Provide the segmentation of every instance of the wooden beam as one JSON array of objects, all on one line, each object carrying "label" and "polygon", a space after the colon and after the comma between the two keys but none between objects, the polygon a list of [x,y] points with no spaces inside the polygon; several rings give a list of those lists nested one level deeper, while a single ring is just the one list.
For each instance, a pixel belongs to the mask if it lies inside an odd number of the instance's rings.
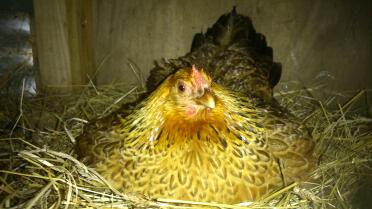
[{"label": "wooden beam", "polygon": [[92,77],[94,72],[93,63],[94,62],[92,58],[93,54],[92,37],[92,4],[91,0],[66,0],[67,24],[68,22],[69,44],[70,54],[75,56],[71,56],[71,67],[72,85],[79,85],[86,84],[89,80],[87,79]]},{"label": "wooden beam", "polygon": [[40,82],[42,89],[49,93],[65,93],[77,90],[83,85],[88,83],[88,75],[92,76],[94,71],[92,44],[92,11],[91,0],[81,0],[77,1],[71,0],[34,0],[36,42],[40,76]]}]

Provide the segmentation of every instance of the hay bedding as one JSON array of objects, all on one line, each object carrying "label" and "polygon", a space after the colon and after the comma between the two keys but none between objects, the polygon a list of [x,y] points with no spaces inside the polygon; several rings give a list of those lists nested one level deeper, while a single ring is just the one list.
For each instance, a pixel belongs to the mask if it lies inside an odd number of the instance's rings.
[{"label": "hay bedding", "polygon": [[75,159],[73,149],[74,138],[82,132],[82,128],[88,120],[110,113],[122,104],[135,100],[141,92],[136,87],[114,86],[105,86],[100,88],[90,85],[79,95],[63,95],[52,97],[36,97],[28,98],[23,95],[11,98],[3,97],[0,119],[1,123],[0,156],[0,208],[137,208],[187,208],[192,207],[239,208],[354,208],[362,203],[354,204],[363,193],[358,193],[360,187],[368,185],[367,179],[371,179],[372,166],[372,130],[371,107],[366,99],[367,91],[345,92],[323,92],[324,88],[304,89],[300,86],[294,87],[292,91],[280,92],[276,95],[281,104],[305,121],[311,130],[317,144],[318,167],[307,181],[300,184],[294,183],[271,194],[258,202],[233,205],[214,204],[161,199],[155,200],[136,194],[121,194],[110,187],[98,174]]}]

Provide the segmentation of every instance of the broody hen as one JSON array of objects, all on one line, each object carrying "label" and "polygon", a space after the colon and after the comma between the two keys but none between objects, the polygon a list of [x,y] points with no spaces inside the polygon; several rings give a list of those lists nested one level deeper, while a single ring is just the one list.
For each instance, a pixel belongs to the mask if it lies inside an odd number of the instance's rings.
[{"label": "broody hen", "polygon": [[237,91],[266,99],[270,99],[273,93],[272,89],[279,81],[281,74],[281,65],[273,61],[273,50],[267,44],[264,36],[256,32],[249,17],[237,14],[235,8],[229,13],[221,16],[218,20],[205,34],[199,33],[195,35],[192,43],[191,52],[182,57],[175,59],[163,60],[156,63],[156,67],[152,69],[147,84],[147,88],[151,91],[155,89],[158,84],[170,74],[181,68],[188,67],[194,64],[199,67],[206,69],[214,81],[219,84],[232,90]]},{"label": "broody hen", "polygon": [[[314,161],[312,156],[314,143],[305,126],[275,102],[268,102],[265,97],[270,97],[271,92],[268,87],[273,87],[268,75],[266,81],[258,79],[266,87],[264,91],[255,90],[253,83],[243,81],[235,87],[231,85],[227,88],[214,82],[207,71],[193,66],[180,68],[166,77],[148,97],[129,110],[125,108],[106,117],[90,123],[82,135],[78,137],[76,148],[79,158],[97,171],[113,186],[122,192],[143,194],[153,198],[164,198],[210,202],[233,203],[256,200],[271,191],[306,176],[313,167]],[[239,85],[252,88],[253,96],[240,89]],[[263,79],[266,73],[255,73],[251,75],[261,75]],[[255,78],[246,77],[252,82]]]}]

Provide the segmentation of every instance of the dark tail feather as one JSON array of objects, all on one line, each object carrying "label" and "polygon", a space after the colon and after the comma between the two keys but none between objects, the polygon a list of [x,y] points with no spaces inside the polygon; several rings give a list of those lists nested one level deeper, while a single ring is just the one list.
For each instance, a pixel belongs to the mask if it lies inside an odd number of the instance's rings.
[{"label": "dark tail feather", "polygon": [[194,51],[204,44],[206,39],[204,34],[201,32],[202,33],[198,33],[194,35],[191,47],[191,52]]},{"label": "dark tail feather", "polygon": [[240,43],[243,45],[249,44],[252,48],[252,44],[266,46],[266,42],[260,37],[256,37],[261,35],[256,33],[251,21],[249,17],[237,14],[235,6],[232,11],[229,13],[222,15],[212,27],[208,29],[205,34],[199,33],[195,35],[193,40],[192,47],[192,51],[198,48],[204,44],[206,40],[212,41],[216,44],[222,46],[228,46],[235,43]]},{"label": "dark tail feather", "polygon": [[282,67],[281,63],[274,62],[272,66],[272,67],[269,78],[269,82],[272,87],[274,87],[279,81],[281,77]]},{"label": "dark tail feather", "polygon": [[233,7],[232,12],[222,15],[212,27],[208,29],[205,34],[199,33],[194,36],[191,48],[191,52],[195,51],[206,43],[211,42],[221,47],[226,48],[232,45],[236,45],[240,47],[245,48],[253,59],[257,62],[266,62],[272,63],[272,68],[268,67],[270,77],[269,81],[272,86],[274,86],[278,83],[281,76],[281,63],[273,63],[273,52],[272,48],[268,46],[264,35],[257,33],[253,26],[251,19],[247,16],[237,14],[236,7]]}]

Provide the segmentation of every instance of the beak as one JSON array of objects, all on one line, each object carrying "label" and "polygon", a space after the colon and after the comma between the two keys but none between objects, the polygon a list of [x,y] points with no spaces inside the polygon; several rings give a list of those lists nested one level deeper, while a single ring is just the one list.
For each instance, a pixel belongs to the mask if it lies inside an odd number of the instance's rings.
[{"label": "beak", "polygon": [[200,97],[196,99],[197,103],[198,103],[205,106],[206,107],[211,108],[211,109],[215,108],[215,99],[211,92],[209,90],[205,90],[204,94]]}]

